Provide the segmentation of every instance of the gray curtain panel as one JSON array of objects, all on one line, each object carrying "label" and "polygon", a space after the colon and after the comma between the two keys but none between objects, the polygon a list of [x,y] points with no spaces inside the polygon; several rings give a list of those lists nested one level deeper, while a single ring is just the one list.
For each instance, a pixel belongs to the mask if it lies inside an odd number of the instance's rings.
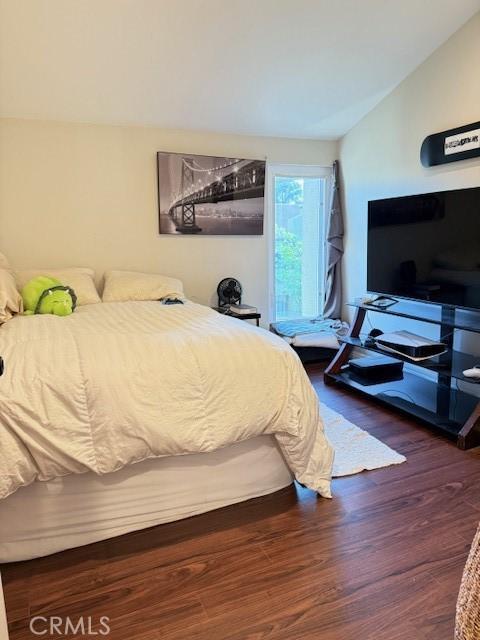
[{"label": "gray curtain panel", "polygon": [[339,162],[335,161],[333,165],[333,180],[332,201],[329,216],[327,236],[327,266],[325,300],[324,315],[325,318],[339,319],[341,317],[342,305],[342,283],[341,264],[344,251],[344,245],[343,240],[344,232],[343,217],[340,198],[339,169]]}]

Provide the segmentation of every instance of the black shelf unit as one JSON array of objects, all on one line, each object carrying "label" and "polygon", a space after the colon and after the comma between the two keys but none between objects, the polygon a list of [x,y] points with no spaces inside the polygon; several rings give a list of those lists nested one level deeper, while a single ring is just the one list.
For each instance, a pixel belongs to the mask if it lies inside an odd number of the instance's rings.
[{"label": "black shelf unit", "polygon": [[347,306],[368,311],[376,312],[388,315],[400,317],[443,326],[452,329],[457,329],[471,332],[480,333],[480,312],[472,311],[467,309],[407,300],[399,300],[392,306],[385,308],[367,304],[347,303]]},{"label": "black shelf unit", "polygon": [[[456,330],[480,333],[480,314],[472,311],[406,301],[399,301],[393,306],[383,309],[368,304],[350,304],[357,310],[348,336],[341,339],[341,347],[325,372],[325,384],[339,383],[376,399],[384,404],[400,410],[434,427],[448,437],[454,439],[460,448],[465,449],[480,445],[480,397],[457,387],[460,381],[474,384],[471,379],[464,378],[462,371],[479,363],[479,358],[453,349],[453,337]],[[448,351],[440,356],[419,362],[415,362],[406,357],[386,352],[375,345],[362,339],[361,332],[368,311],[435,324],[440,327],[440,339],[448,345]],[[369,384],[357,377],[346,367],[353,349],[362,349],[392,357],[412,365],[400,378],[376,384]],[[422,369],[438,374],[436,380],[426,379]]]},{"label": "black shelf unit", "polygon": [[410,358],[384,350],[359,338],[346,337],[344,338],[340,337],[338,342],[349,344],[356,348],[365,349],[383,355],[397,359],[406,363],[444,375],[448,375],[457,380],[467,382],[470,384],[480,385],[480,380],[476,380],[467,378],[463,375],[463,371],[479,364],[480,358],[466,353],[450,349],[444,354],[421,361],[417,362],[413,362]]}]

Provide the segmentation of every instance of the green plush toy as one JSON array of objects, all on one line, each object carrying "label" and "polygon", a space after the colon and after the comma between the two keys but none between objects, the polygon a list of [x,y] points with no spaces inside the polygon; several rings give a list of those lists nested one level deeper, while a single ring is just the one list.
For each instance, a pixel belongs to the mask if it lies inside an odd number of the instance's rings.
[{"label": "green plush toy", "polygon": [[65,316],[69,315],[74,311],[76,304],[76,296],[73,290],[69,287],[64,286],[57,280],[48,276],[38,276],[27,283],[23,288],[21,292],[24,305],[24,312],[26,315],[41,314],[51,314],[59,316]]}]

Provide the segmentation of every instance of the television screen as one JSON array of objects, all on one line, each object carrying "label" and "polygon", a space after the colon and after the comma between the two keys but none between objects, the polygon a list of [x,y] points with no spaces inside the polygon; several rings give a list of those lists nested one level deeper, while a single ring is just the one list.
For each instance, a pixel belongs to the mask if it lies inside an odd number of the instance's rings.
[{"label": "television screen", "polygon": [[368,239],[367,290],[371,292],[469,308],[480,309],[480,187],[370,201],[368,209]]}]

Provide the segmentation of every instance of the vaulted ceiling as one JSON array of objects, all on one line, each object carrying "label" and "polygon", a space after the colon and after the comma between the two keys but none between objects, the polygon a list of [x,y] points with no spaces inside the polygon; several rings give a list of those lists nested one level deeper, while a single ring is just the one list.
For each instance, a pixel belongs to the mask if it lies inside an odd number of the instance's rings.
[{"label": "vaulted ceiling", "polygon": [[480,0],[0,0],[0,112],[2,116],[142,125],[266,135],[316,138],[339,137],[347,131],[480,8]]}]

